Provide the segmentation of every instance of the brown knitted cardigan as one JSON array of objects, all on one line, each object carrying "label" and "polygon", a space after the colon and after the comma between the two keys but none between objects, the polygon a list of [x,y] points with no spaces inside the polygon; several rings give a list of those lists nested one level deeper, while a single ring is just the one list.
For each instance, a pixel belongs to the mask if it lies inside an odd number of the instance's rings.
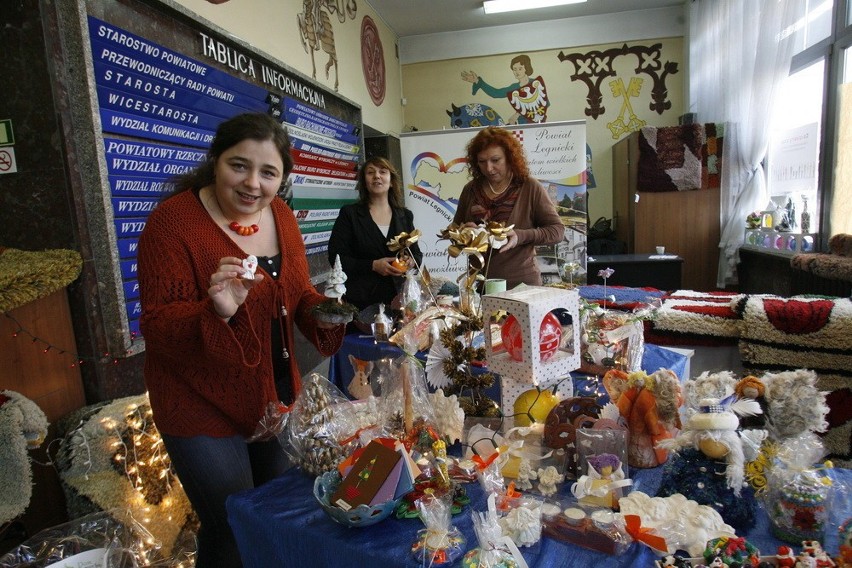
[{"label": "brown knitted cardigan", "polygon": [[211,436],[252,435],[269,402],[277,400],[272,369],[270,336],[273,320],[286,308],[284,323],[287,349],[291,353],[290,368],[296,394],[301,386],[294,342],[294,322],[323,355],[333,354],[342,344],[343,330],[320,330],[310,314],[311,307],[324,300],[311,284],[302,238],[293,214],[282,200],[274,198],[271,207],[277,228],[282,257],[280,277],[276,280],[269,275],[251,290],[245,302],[227,324],[215,314],[207,292],[210,279],[222,257],[233,256],[243,258],[247,256],[209,216],[194,191],[185,191],[161,203],[150,215],[139,242],[138,271],[142,308],[140,328],[146,344],[145,378],[156,425],[161,432],[177,436]]}]

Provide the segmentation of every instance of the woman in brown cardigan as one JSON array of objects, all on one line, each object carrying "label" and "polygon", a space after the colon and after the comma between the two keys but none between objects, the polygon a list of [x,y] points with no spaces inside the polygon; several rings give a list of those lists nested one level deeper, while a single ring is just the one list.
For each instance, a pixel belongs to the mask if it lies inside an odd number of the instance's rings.
[{"label": "woman in brown cardigan", "polygon": [[535,260],[535,246],[556,244],[564,238],[564,227],[552,201],[541,184],[530,175],[523,148],[515,136],[508,130],[498,127],[487,127],[479,132],[466,147],[468,166],[472,179],[463,189],[453,222],[459,225],[476,225],[490,221],[502,222],[506,225],[514,225],[514,229],[508,233],[508,242],[492,254],[485,272],[488,278],[501,278],[506,280],[508,289],[522,283],[541,286],[541,275]]}]

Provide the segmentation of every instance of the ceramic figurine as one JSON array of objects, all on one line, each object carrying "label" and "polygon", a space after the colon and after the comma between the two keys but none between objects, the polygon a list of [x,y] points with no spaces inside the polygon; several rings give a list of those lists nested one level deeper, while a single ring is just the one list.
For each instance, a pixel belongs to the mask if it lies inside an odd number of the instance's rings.
[{"label": "ceramic figurine", "polygon": [[438,389],[436,392],[427,394],[434,411],[434,418],[435,424],[439,431],[450,444],[454,443],[463,437],[464,423],[464,412],[460,406],[457,394],[449,395],[445,395],[443,389]]},{"label": "ceramic figurine", "polygon": [[370,376],[374,366],[374,362],[358,359],[349,353],[348,358],[354,372],[353,377],[347,388],[348,392],[357,399],[365,399],[373,395],[373,390],[371,385]]},{"label": "ceramic figurine", "polygon": [[346,292],[346,288],[345,284],[347,277],[342,268],[341,260],[339,254],[335,258],[335,262],[328,280],[327,286],[324,291],[325,296],[340,301]]},{"label": "ceramic figurine", "polygon": [[533,510],[527,506],[521,505],[510,510],[507,515],[499,519],[503,534],[508,536],[519,546],[531,546],[540,540],[542,528],[541,523],[541,515],[537,510]]},{"label": "ceramic figurine", "polygon": [[687,559],[675,554],[676,555],[667,555],[660,559],[657,563],[660,568],[692,568],[691,562]]},{"label": "ceramic figurine", "polygon": [[779,568],[794,568],[796,563],[796,558],[790,546],[779,546],[776,553],[776,563]]},{"label": "ceramic figurine", "polygon": [[251,279],[255,279],[255,275],[258,265],[258,261],[257,257],[253,255],[249,255],[248,257],[242,260],[242,266],[246,271],[242,274],[242,278],[247,280]]},{"label": "ceramic figurine", "polygon": [[521,459],[518,468],[518,475],[515,481],[515,485],[517,489],[522,490],[531,489],[533,486],[531,480],[535,480],[537,476],[536,472],[532,469],[531,462],[527,459]]},{"label": "ceramic figurine", "polygon": [[806,234],[810,232],[811,217],[808,208],[808,202],[806,196],[802,196],[803,208],[801,213],[801,217],[800,226],[802,234]]},{"label": "ceramic figurine", "polygon": [[816,568],[832,568],[836,567],[836,564],[824,550],[822,550],[815,556],[816,564]]},{"label": "ceramic figurine", "polygon": [[312,313],[317,320],[334,324],[346,324],[352,321],[359,312],[357,307],[342,300],[346,292],[345,284],[347,277],[343,270],[339,255],[337,255],[325,289],[323,293],[329,299],[313,307]]},{"label": "ceramic figurine", "polygon": [[557,489],[556,485],[564,481],[564,475],[560,474],[555,466],[549,466],[545,468],[539,468],[537,471],[537,477],[539,482],[538,487],[539,490],[542,495],[548,496],[556,493]]}]

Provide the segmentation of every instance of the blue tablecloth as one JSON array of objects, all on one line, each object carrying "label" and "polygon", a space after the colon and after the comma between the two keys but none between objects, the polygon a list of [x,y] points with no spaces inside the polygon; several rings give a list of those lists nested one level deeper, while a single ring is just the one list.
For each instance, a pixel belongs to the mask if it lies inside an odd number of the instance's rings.
[{"label": "blue tablecloth", "polygon": [[[345,337],[341,349],[330,358],[328,380],[342,392],[348,394],[347,388],[354,375],[354,369],[348,357],[352,356],[363,361],[375,361],[380,359],[400,357],[403,353],[396,345],[386,342],[378,342],[370,335],[349,334]],[[651,344],[645,344],[641,366],[646,373],[652,373],[661,368],[667,368],[675,372],[682,381],[687,380],[684,375],[688,361],[688,356]],[[571,373],[575,380],[575,394],[580,395],[590,395],[592,392],[583,392],[584,386],[589,384],[585,380],[586,376],[580,373]],[[500,392],[496,391],[486,393],[495,400],[500,400]],[[495,389],[499,389],[499,380],[496,385]],[[599,394],[603,392],[601,388]]]},{"label": "blue tablecloth", "polygon": [[[312,494],[313,480],[298,470],[291,470],[281,477],[258,488],[233,495],[227,501],[228,515],[246,568],[328,567],[341,568],[420,566],[410,557],[410,547],[423,525],[418,519],[399,520],[393,517],[370,527],[348,528],[333,521],[319,506]],[[656,556],[645,546],[633,543],[625,554],[615,557],[544,537],[538,545],[522,551],[530,568],[589,567],[619,567],[646,568],[652,566]],[[477,545],[470,517],[470,510],[483,511],[487,509],[483,492],[477,482],[465,485],[472,504],[452,519],[452,523],[465,535],[469,549]],[[782,543],[770,535],[767,514],[759,507],[756,526],[744,536],[765,554],[773,555]],[[634,489],[654,496],[660,483],[661,468],[633,471]],[[837,552],[838,538],[834,531],[829,531],[824,542],[825,549],[833,553]],[[833,474],[846,483],[852,482],[852,470],[834,470]]]}]

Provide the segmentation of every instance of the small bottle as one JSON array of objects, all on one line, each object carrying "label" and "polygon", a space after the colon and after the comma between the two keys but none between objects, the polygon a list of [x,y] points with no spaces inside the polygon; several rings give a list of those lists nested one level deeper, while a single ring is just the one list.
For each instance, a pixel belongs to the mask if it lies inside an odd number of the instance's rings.
[{"label": "small bottle", "polygon": [[374,319],[372,327],[374,336],[377,341],[388,341],[388,337],[392,324],[391,320],[384,312],[384,304],[379,304],[379,310]]},{"label": "small bottle", "polygon": [[801,213],[800,224],[802,234],[806,234],[810,232],[810,222],[811,220],[807,205],[807,197],[802,195],[803,204],[803,208]]}]

